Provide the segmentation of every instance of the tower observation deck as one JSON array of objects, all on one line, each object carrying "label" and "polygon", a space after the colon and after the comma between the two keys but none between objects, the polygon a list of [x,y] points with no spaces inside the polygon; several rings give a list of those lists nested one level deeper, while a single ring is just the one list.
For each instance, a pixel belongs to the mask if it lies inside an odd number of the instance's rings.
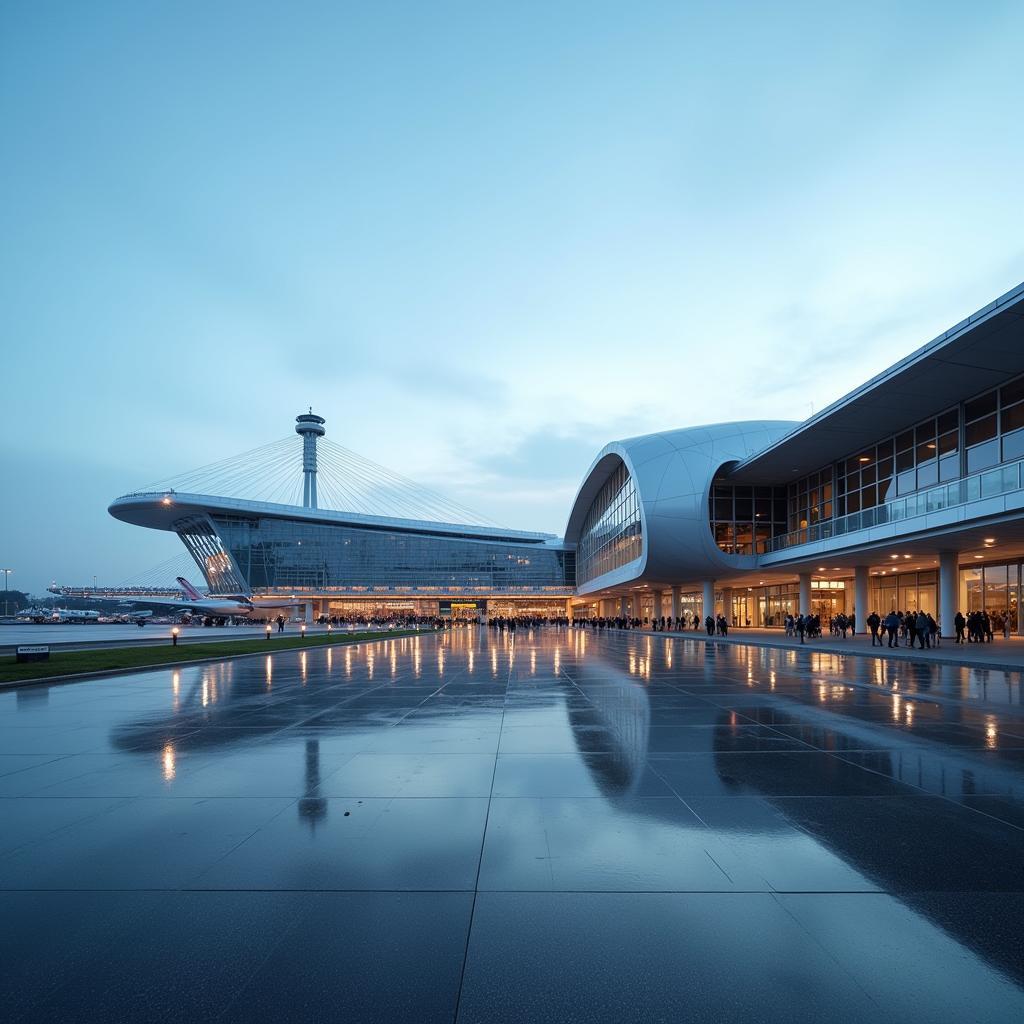
[{"label": "tower observation deck", "polygon": [[317,439],[325,435],[325,418],[313,414],[311,406],[307,414],[301,414],[297,417],[295,430],[303,439],[303,507],[317,509]]}]

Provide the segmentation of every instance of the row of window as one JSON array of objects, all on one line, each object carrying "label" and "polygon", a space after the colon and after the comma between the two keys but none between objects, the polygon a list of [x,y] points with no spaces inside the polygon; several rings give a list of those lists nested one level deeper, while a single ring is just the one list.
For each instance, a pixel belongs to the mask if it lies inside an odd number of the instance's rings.
[{"label": "row of window", "polygon": [[337,588],[355,591],[361,588],[485,588],[490,591],[539,591],[572,588],[575,582],[575,558],[572,552],[542,545],[529,546],[390,531],[367,530],[352,526],[314,524],[276,519],[243,520],[214,517],[215,539],[221,550],[227,549],[251,588]]},{"label": "row of window", "polygon": [[640,557],[642,549],[642,534],[638,494],[633,480],[624,464],[620,464],[600,489],[587,512],[577,546],[576,559],[578,579],[581,583],[593,579]]},{"label": "row of window", "polygon": [[803,529],[821,521],[871,508],[907,494],[1006,462],[1024,457],[1024,376],[928,419],[788,485],[787,518],[789,531]]},{"label": "row of window", "polygon": [[768,550],[768,543],[773,535],[786,532],[787,517],[786,488],[718,485],[712,488],[709,498],[709,516],[716,543],[722,551],[732,554],[749,554]]}]

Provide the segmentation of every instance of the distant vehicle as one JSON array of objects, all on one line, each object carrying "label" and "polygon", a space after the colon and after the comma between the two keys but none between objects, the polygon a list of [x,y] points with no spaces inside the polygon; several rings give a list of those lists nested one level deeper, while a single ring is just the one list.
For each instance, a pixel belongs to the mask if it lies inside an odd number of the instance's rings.
[{"label": "distant vehicle", "polygon": [[58,609],[54,610],[50,617],[49,621],[65,624],[73,623],[74,624],[94,623],[98,621],[100,617],[100,612],[91,610]]}]

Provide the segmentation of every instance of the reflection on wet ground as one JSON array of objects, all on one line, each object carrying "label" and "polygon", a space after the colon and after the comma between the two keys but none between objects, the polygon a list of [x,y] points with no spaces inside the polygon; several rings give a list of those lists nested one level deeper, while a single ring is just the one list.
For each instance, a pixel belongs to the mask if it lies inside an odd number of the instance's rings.
[{"label": "reflection on wet ground", "polygon": [[1024,1018],[1024,970],[1018,942],[1024,909],[1024,730],[1019,673],[928,666],[628,634],[602,635],[551,629],[508,637],[481,630],[268,656],[0,695],[0,1010],[3,1020],[370,1020],[393,1021],[685,1020],[1004,1021]]}]

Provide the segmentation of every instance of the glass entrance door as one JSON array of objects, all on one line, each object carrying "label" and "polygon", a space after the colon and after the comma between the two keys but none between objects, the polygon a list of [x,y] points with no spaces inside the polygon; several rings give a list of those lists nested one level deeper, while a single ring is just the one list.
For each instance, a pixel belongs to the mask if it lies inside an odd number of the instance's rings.
[{"label": "glass entrance door", "polygon": [[814,590],[812,594],[812,613],[820,617],[823,628],[827,628],[828,620],[840,614],[845,614],[845,591],[820,591]]},{"label": "glass entrance door", "polygon": [[476,602],[468,603],[461,603],[452,601],[451,606],[451,617],[453,622],[477,622],[479,619],[479,609]]},{"label": "glass entrance door", "polygon": [[752,626],[757,624],[755,617],[755,602],[753,592],[743,592],[742,594],[733,594],[730,624],[734,626]]}]

